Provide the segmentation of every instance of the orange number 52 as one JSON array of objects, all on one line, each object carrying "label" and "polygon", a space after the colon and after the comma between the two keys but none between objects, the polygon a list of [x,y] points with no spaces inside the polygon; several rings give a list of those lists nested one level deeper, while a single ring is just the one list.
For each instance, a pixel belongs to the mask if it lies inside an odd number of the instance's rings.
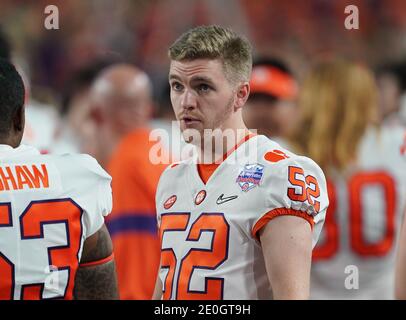
[{"label": "orange number 52", "polygon": [[309,175],[305,176],[302,168],[293,166],[288,167],[288,178],[290,183],[294,186],[299,188],[299,192],[297,194],[297,188],[288,188],[288,196],[291,200],[303,202],[307,200],[309,204],[313,206],[316,212],[319,212],[320,208],[320,202],[313,199],[320,197],[320,191],[318,183],[315,177]]},{"label": "orange number 52", "polygon": [[[169,269],[164,284],[163,299],[169,299],[173,298],[181,300],[192,300],[196,299],[203,300],[214,300],[223,299],[224,278],[205,277],[204,291],[198,291],[190,289],[190,283],[194,269],[203,269],[214,270],[220,266],[228,257],[229,225],[226,220],[223,213],[202,213],[195,221],[192,225],[185,241],[195,242],[199,241],[202,232],[207,231],[213,233],[210,249],[190,249],[180,262],[178,270],[176,270],[177,258],[172,248],[165,248],[161,250],[161,269]],[[160,232],[161,244],[165,232],[183,231],[187,229],[190,217],[190,213],[172,213],[161,215],[161,225]],[[173,289],[177,272],[176,291],[173,293]]]}]

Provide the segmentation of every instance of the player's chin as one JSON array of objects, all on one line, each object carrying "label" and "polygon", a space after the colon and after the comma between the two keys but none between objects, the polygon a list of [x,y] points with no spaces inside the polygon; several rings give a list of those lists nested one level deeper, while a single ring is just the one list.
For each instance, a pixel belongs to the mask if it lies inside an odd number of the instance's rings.
[{"label": "player's chin", "polygon": [[197,126],[195,127],[182,127],[181,125],[181,131],[185,142],[193,144],[200,143],[203,136],[203,131],[202,127]]}]

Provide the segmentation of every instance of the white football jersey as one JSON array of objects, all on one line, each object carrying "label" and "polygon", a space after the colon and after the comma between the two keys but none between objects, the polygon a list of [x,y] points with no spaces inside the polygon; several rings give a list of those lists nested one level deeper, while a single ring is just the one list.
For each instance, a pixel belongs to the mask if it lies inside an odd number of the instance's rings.
[{"label": "white football jersey", "polygon": [[234,151],[219,165],[205,185],[200,178],[195,159],[188,159],[167,168],[162,175],[158,187],[156,198],[158,223],[161,237],[161,267],[159,275],[163,285],[163,299],[272,299],[272,292],[267,275],[260,243],[256,237],[259,229],[275,216],[289,214],[303,217],[313,225],[313,245],[315,245],[322,227],[328,202],[325,178],[320,168],[309,158],[298,156],[282,148],[276,143],[260,135],[253,137],[241,145]]},{"label": "white football jersey", "polygon": [[104,222],[104,217],[110,213],[112,205],[111,178],[98,164],[96,160],[86,155],[41,155],[37,149],[23,145],[15,149],[6,145],[0,145],[0,299],[38,299],[57,298],[72,299],[75,276],[81,256],[84,240],[100,229]]},{"label": "white football jersey", "polygon": [[318,244],[313,253],[311,292],[311,297],[315,299],[394,299],[394,272],[397,241],[406,201],[406,157],[400,153],[404,143],[405,131],[402,127],[382,128],[378,130],[372,128],[368,130],[360,145],[358,153],[358,162],[343,173],[335,173],[328,177],[328,184],[330,203],[325,224]]}]

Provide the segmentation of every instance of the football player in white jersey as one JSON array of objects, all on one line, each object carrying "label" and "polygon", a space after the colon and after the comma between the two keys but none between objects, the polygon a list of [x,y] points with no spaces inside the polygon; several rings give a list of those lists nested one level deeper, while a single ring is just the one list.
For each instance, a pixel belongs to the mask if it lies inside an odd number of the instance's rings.
[{"label": "football player in white jersey", "polygon": [[114,299],[118,296],[111,240],[104,223],[104,216],[108,215],[111,209],[111,178],[97,163],[94,159],[86,155],[59,156],[41,155],[37,149],[20,144],[22,139],[24,128],[24,86],[20,76],[12,64],[0,58],[0,230],[0,299]]},{"label": "football player in white jersey", "polygon": [[311,285],[311,297],[315,299],[392,299],[394,290],[394,265],[398,232],[405,207],[406,185],[406,163],[401,154],[401,147],[403,143],[404,129],[379,125],[377,102],[377,89],[373,74],[363,66],[344,61],[326,61],[313,69],[303,83],[299,103],[303,117],[292,142],[296,145],[296,149],[315,160],[323,169],[327,176],[330,204],[322,234],[313,254]]},{"label": "football player in white jersey", "polygon": [[[247,40],[230,30],[217,26],[206,26],[193,29],[185,33],[170,47],[169,54],[171,60],[169,79],[171,87],[171,101],[185,139],[196,146],[201,155],[169,166],[161,176],[156,196],[156,204],[161,241],[161,265],[154,295],[156,299],[307,299],[309,292],[311,253],[322,227],[328,202],[325,179],[322,171],[311,159],[295,155],[264,136],[251,134],[244,124],[241,110],[249,95],[249,82],[252,65],[251,48]],[[231,132],[224,146],[220,149],[208,147],[213,141],[211,136],[203,136],[209,130],[220,132]],[[202,154],[211,161],[204,161]]]}]

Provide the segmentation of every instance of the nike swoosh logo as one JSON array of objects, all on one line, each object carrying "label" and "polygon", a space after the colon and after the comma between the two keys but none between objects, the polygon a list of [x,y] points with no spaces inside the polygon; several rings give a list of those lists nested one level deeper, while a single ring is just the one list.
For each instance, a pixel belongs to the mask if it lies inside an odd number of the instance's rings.
[{"label": "nike swoosh logo", "polygon": [[238,196],[234,196],[224,197],[223,198],[224,194],[221,194],[218,198],[216,202],[219,205],[224,203],[235,199],[239,197]]}]

